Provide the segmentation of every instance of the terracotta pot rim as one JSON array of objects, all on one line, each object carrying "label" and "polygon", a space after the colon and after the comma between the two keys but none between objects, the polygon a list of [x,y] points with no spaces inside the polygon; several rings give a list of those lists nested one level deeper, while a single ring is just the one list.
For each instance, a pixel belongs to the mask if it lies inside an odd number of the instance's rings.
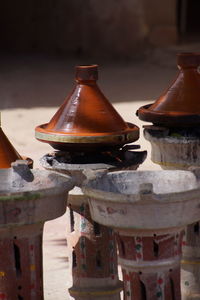
[{"label": "terracotta pot rim", "polygon": [[155,124],[165,125],[166,127],[170,127],[174,126],[179,127],[190,127],[194,125],[200,124],[200,114],[189,113],[185,112],[175,111],[154,111],[149,109],[152,104],[148,104],[143,106],[138,109],[137,114],[139,118],[140,119],[144,121],[151,122]]},{"label": "terracotta pot rim", "polygon": [[86,134],[72,134],[57,132],[52,132],[45,129],[45,127],[48,123],[35,127],[35,137],[40,140],[46,142],[50,141],[48,142],[70,143],[81,143],[88,144],[86,143],[99,144],[97,143],[105,144],[109,143],[110,144],[116,144],[116,142],[121,144],[136,141],[139,137],[139,128],[135,125],[131,123],[127,123],[128,127],[128,128],[123,131],[117,132],[96,133],[90,134],[84,133]]},{"label": "terracotta pot rim", "polygon": [[198,68],[200,64],[200,52],[185,52],[177,54],[177,64],[179,68],[188,69]]},{"label": "terracotta pot rim", "polygon": [[86,65],[82,64],[84,65],[78,65],[74,68],[85,69],[91,68],[95,68],[99,67],[98,64],[94,64]]},{"label": "terracotta pot rim", "polygon": [[98,137],[115,135],[119,135],[135,131],[135,130],[139,130],[139,127],[134,124],[127,122],[127,129],[114,132],[105,132],[95,133],[97,132],[91,133],[86,132],[82,133],[69,133],[65,132],[53,131],[46,129],[46,126],[50,123],[47,123],[40,125],[35,128],[35,131],[38,132],[54,135],[65,136],[70,136],[79,138],[80,137]]}]

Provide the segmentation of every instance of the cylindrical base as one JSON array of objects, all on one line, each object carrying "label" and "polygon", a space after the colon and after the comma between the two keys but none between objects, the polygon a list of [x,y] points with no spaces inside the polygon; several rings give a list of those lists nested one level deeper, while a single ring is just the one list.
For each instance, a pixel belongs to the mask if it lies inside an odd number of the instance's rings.
[{"label": "cylindrical base", "polygon": [[27,299],[28,300],[43,300],[43,281],[42,277],[43,273],[42,262],[42,241],[43,223],[39,224],[27,225],[3,228],[0,228],[0,299],[9,300]]},{"label": "cylindrical base", "polygon": [[86,197],[80,194],[79,197],[70,195],[69,198],[68,211],[70,223],[68,227],[71,231],[68,235],[67,239],[71,254],[72,266],[73,285],[69,290],[70,295],[77,300],[92,300],[96,299],[107,300],[120,300],[120,292],[122,289],[122,285],[118,278],[117,261],[117,256],[115,236],[114,232],[110,229],[104,226],[98,224],[91,219],[89,208]]},{"label": "cylindrical base", "polygon": [[166,300],[181,300],[180,283],[180,261],[182,238],[183,233],[177,233],[158,235],[152,234],[152,236],[126,236],[120,232],[117,238],[119,250],[119,263],[122,267],[124,287],[124,299],[127,300],[155,300],[159,299]]}]

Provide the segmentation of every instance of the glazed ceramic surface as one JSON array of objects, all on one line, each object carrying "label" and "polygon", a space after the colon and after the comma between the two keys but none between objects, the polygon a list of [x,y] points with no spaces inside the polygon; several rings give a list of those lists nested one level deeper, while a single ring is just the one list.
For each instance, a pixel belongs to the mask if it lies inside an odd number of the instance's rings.
[{"label": "glazed ceramic surface", "polygon": [[133,142],[139,138],[139,130],[137,126],[125,122],[106,98],[96,84],[97,76],[97,65],[90,66],[80,66],[76,67],[76,85],[73,90],[55,114],[48,124],[44,124],[36,128],[36,138],[51,145],[56,149],[64,150],[77,149],[81,144],[81,149],[85,149],[89,150],[95,148],[119,147],[127,143]]},{"label": "glazed ceramic surface", "polygon": [[6,168],[10,168],[11,167],[11,163],[17,160],[18,159],[22,159],[18,153],[14,148],[6,136],[1,127],[0,128],[0,169]]},{"label": "glazed ceramic surface", "polygon": [[168,90],[161,95],[155,103],[143,106],[137,112],[140,119],[149,122],[159,125],[164,125],[167,127],[188,127],[195,126],[200,124],[200,100],[199,102],[200,94],[200,53],[179,53],[177,59],[178,66],[180,71],[177,77],[173,83],[168,89]]}]

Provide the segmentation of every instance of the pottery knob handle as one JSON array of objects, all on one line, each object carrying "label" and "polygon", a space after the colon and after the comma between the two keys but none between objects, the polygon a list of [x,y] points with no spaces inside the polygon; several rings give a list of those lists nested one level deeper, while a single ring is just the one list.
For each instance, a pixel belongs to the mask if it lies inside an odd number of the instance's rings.
[{"label": "pottery knob handle", "polygon": [[84,65],[80,66],[76,66],[76,73],[75,77],[77,81],[94,81],[98,80],[98,65]]},{"label": "pottery knob handle", "polygon": [[198,68],[200,64],[200,53],[179,53],[177,56],[177,63],[179,67],[184,68]]}]

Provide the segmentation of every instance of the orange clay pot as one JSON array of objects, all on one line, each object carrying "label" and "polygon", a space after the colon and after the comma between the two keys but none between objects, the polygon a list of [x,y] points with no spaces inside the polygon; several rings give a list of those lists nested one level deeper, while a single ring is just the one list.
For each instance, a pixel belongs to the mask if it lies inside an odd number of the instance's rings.
[{"label": "orange clay pot", "polygon": [[10,168],[11,167],[11,163],[17,160],[22,159],[20,155],[18,153],[14,148],[4,133],[0,124],[0,169],[6,168]]},{"label": "orange clay pot", "polygon": [[180,53],[177,58],[178,64],[180,71],[177,78],[174,82],[164,94],[153,104],[146,105],[140,108],[137,112],[140,119],[146,121],[151,122],[157,125],[163,125],[169,127],[188,127],[198,125],[200,125],[200,53]]},{"label": "orange clay pot", "polygon": [[56,149],[63,150],[76,150],[80,151],[87,150],[92,150],[95,148],[102,148],[119,147],[127,143],[133,142],[139,138],[139,130],[137,126],[125,122],[105,97],[100,90],[96,83],[98,75],[97,65],[93,65],[89,66],[77,66],[75,79],[77,84],[71,93],[64,102],[50,121],[49,123],[36,127],[36,138],[41,141],[49,144]]}]

